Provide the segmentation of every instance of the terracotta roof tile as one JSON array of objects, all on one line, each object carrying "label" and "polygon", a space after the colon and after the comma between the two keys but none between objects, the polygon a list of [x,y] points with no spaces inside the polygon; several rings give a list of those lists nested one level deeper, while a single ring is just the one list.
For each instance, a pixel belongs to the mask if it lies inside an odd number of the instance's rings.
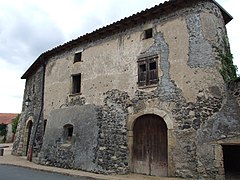
[{"label": "terracotta roof tile", "polygon": [[9,113],[0,113],[0,124],[11,124],[12,123],[12,119],[13,119],[19,114]]}]

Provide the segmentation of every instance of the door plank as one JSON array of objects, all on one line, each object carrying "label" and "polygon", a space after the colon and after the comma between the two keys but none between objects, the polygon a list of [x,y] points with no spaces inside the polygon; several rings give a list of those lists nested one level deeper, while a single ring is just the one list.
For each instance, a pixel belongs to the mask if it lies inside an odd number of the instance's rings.
[{"label": "door plank", "polygon": [[145,115],[138,118],[134,126],[133,133],[133,148],[132,171],[138,173],[150,175],[163,176],[167,176],[167,128],[165,123],[163,119],[158,116],[154,115]]}]

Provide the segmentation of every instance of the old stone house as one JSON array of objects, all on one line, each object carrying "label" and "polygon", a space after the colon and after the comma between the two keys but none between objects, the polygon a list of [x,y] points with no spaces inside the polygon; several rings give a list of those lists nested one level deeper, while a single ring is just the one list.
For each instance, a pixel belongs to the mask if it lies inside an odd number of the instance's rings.
[{"label": "old stone house", "polygon": [[239,161],[240,133],[240,113],[239,109],[240,97],[240,82],[236,81],[227,84],[221,74],[222,65],[219,53],[228,51],[227,33],[225,25],[233,19],[215,0],[172,0],[128,17],[52,49],[40,55],[24,74],[21,78],[26,80],[22,113],[12,154],[26,156],[30,160],[34,160],[41,164],[66,168],[71,168],[107,174],[113,173],[124,174],[131,172],[151,175],[211,179],[224,179],[226,173],[233,173],[240,169],[233,165]]}]

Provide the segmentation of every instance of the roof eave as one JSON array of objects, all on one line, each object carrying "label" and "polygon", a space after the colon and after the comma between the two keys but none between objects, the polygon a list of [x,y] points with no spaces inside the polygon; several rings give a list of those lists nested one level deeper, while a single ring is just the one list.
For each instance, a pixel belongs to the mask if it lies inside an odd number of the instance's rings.
[{"label": "roof eave", "polygon": [[[75,46],[80,43],[83,43],[88,41],[92,41],[98,39],[103,38],[102,35],[107,32],[116,33],[116,31],[119,31],[118,25],[122,23],[126,23],[124,26],[124,28],[130,27],[134,25],[138,20],[138,19],[142,19],[142,21],[144,21],[148,19],[150,19],[144,15],[147,13],[152,14],[147,11],[152,11],[156,8],[160,8],[163,11],[165,7],[170,7],[176,3],[178,4],[183,2],[185,0],[170,0],[156,6],[145,10],[132,15],[132,16],[128,17],[101,28],[94,31],[88,34],[86,34],[64,44],[56,47],[52,49],[41,54],[22,76],[21,79],[26,79],[35,72],[33,71],[37,69],[41,66],[41,65],[45,63],[45,60],[52,56],[55,52],[60,52],[71,45],[71,47]],[[210,0],[214,3],[219,7],[222,13],[224,20],[225,24],[229,23],[233,18],[221,5],[214,0]]]},{"label": "roof eave", "polygon": [[220,9],[222,12],[222,13],[224,20],[225,24],[227,24],[234,18],[219,4],[216,0],[212,0]]}]

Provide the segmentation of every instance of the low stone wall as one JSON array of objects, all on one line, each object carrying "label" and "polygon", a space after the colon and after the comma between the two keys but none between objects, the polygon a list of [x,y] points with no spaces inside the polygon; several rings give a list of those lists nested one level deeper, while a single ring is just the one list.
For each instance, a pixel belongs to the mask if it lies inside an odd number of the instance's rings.
[{"label": "low stone wall", "polygon": [[[71,168],[103,173],[107,174],[112,173],[124,174],[129,172],[128,159],[127,136],[126,120],[127,114],[127,108],[124,106],[129,99],[128,95],[117,90],[106,92],[105,106],[100,107],[93,105],[75,105],[66,107],[52,111],[48,122],[43,145],[40,156],[40,162],[41,164],[65,168]],[[63,126],[67,124],[73,125],[73,136],[71,142],[69,143],[64,142]]]},{"label": "low stone wall", "polygon": [[[48,121],[47,127],[44,138],[44,142],[42,148],[40,156],[40,162],[41,164],[59,167],[66,168],[71,168],[92,171],[96,169],[95,157],[95,153],[97,145],[98,131],[99,131],[98,124],[98,107],[91,105],[85,105],[81,106],[75,106],[59,109],[52,111],[50,117]],[[73,133],[70,142],[66,141],[64,136],[64,126],[67,124],[71,124],[73,127]]]}]

